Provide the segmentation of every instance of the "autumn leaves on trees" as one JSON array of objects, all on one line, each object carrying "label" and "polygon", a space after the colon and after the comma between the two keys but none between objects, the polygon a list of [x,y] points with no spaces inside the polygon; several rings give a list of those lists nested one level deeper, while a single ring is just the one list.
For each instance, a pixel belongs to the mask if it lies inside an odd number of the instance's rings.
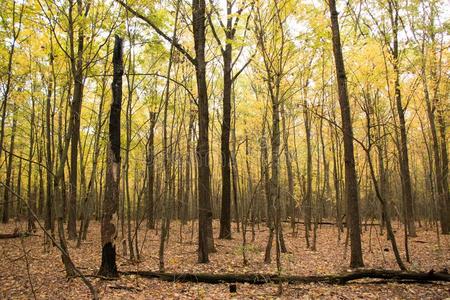
[{"label": "autumn leaves on trees", "polygon": [[[69,0],[58,4],[47,0],[1,2],[0,86],[1,90],[1,221],[25,218],[29,232],[36,230],[36,222],[43,218],[47,244],[58,242],[68,276],[78,274],[70,258],[68,240],[75,240],[78,248],[87,237],[91,220],[101,221],[101,276],[117,278],[116,251],[136,262],[140,260],[139,226],[159,232],[159,271],[165,272],[165,251],[177,221],[182,229],[192,226],[192,237],[197,233],[197,262],[208,263],[216,250],[215,238],[230,240],[242,236],[243,264],[247,264],[248,232],[257,235],[255,228],[267,227],[268,235],[263,259],[268,264],[275,257],[279,276],[282,272],[282,255],[290,250],[285,238],[288,233],[305,240],[306,247],[315,252],[319,225],[334,224],[339,240],[345,229],[350,247],[350,267],[364,267],[361,233],[363,225],[377,223],[383,233],[385,229],[399,268],[406,271],[409,260],[408,238],[417,237],[417,229],[427,223],[437,235],[450,233],[450,211],[448,142],[449,80],[448,16],[442,15],[443,1],[366,0],[349,3],[342,1],[204,1],[101,1]],[[404,241],[399,242],[392,224],[403,224]]]}]

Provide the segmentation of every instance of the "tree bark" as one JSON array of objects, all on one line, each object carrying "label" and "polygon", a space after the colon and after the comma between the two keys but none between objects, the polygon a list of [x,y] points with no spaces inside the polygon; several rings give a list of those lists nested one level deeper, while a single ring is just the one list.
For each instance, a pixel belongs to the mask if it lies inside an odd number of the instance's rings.
[{"label": "tree bark", "polygon": [[98,274],[102,276],[111,277],[118,277],[116,262],[116,251],[115,240],[117,235],[117,231],[115,226],[117,214],[119,197],[120,173],[120,148],[121,144],[120,140],[120,118],[122,99],[122,86],[123,64],[123,42],[121,38],[116,35],[115,40],[113,56],[113,60],[114,74],[112,86],[113,100],[111,106],[109,129],[108,158],[106,181],[106,187],[103,208],[101,227],[102,261]]},{"label": "tree bark", "polygon": [[222,162],[221,166],[222,176],[222,201],[220,223],[220,230],[219,239],[231,239],[231,194],[230,161],[230,148],[229,144],[230,140],[231,116],[231,102],[232,80],[231,76],[232,66],[232,46],[231,41],[234,37],[232,29],[231,2],[227,0],[227,21],[226,26],[227,30],[225,31],[226,41],[225,49],[221,49],[224,63],[223,70],[223,115],[221,133],[221,156]]},{"label": "tree bark", "polygon": [[443,190],[442,201],[442,209],[443,211],[441,215],[441,222],[448,224],[446,230],[441,230],[445,234],[450,234],[450,198],[448,178],[449,178],[449,162],[447,146],[446,128],[446,124],[445,120],[443,116],[443,111],[439,110],[438,113],[438,120],[441,145],[442,169],[442,186]]},{"label": "tree bark", "polygon": [[193,28],[196,59],[195,69],[196,71],[199,117],[199,133],[197,149],[199,206],[198,211],[199,216],[198,259],[198,263],[205,263],[209,262],[209,252],[214,248],[213,237],[209,235],[209,228],[212,228],[212,216],[210,194],[210,178],[209,155],[209,145],[208,126],[209,122],[208,101],[206,78],[205,43],[205,12],[206,6],[204,0],[192,0],[192,6]]},{"label": "tree bark", "polygon": [[10,214],[9,216],[10,204],[10,194],[9,190],[13,188],[11,186],[12,176],[13,162],[15,147],[15,140],[17,124],[16,107],[15,103],[13,103],[12,114],[13,121],[12,126],[10,141],[8,157],[6,171],[5,187],[3,198],[4,199],[3,204],[3,211],[2,222],[5,224],[9,222]]},{"label": "tree bark", "polygon": [[[83,62],[84,40],[84,31],[82,26],[78,31],[77,48],[77,53],[76,58],[74,52],[74,42],[73,29],[74,22],[72,18],[72,5],[69,10],[71,30],[70,32],[71,50],[71,69],[74,82],[74,88],[72,105],[73,123],[73,128],[71,144],[71,148],[70,167],[71,165],[70,179],[68,217],[68,221],[67,226],[69,239],[74,240],[77,236],[76,229],[77,207],[77,190],[78,168],[78,147],[80,136],[80,122],[82,103],[84,85],[83,80]],[[87,13],[83,12],[82,0],[77,0],[78,17],[85,17]]]},{"label": "tree bark", "polygon": [[344,139],[345,178],[345,193],[347,205],[347,217],[349,225],[351,246],[351,251],[350,266],[353,268],[364,267],[362,254],[360,230],[360,223],[358,197],[357,180],[355,166],[353,142],[353,132],[350,106],[347,89],[347,82],[341,44],[338,17],[335,0],[329,0],[329,5],[331,20],[332,35],[333,49],[337,79],[342,122]]},{"label": "tree bark", "polygon": [[294,185],[294,177],[292,168],[291,155],[289,149],[289,131],[286,124],[286,113],[284,105],[282,105],[281,115],[282,117],[282,124],[283,138],[286,169],[288,181],[288,193],[287,197],[288,201],[289,213],[286,215],[290,215],[292,232],[296,231],[295,230],[295,208]]},{"label": "tree bark", "polygon": [[147,169],[148,177],[146,199],[146,206],[147,228],[151,229],[155,229],[154,210],[154,183],[155,179],[154,162],[154,132],[156,124],[157,114],[154,112],[150,112],[150,125],[148,142],[147,151]]},{"label": "tree bark", "polygon": [[[54,201],[53,196],[53,185],[51,184],[54,179],[52,174],[53,168],[52,143],[51,113],[52,113],[51,101],[53,93],[54,83],[54,67],[53,63],[54,59],[52,42],[51,44],[51,51],[49,59],[52,72],[48,85],[47,90],[46,101],[45,118],[46,122],[45,131],[45,145],[46,149],[45,153],[46,165],[46,178],[47,182],[46,189],[46,194],[45,223],[45,229],[53,232],[54,228],[53,215],[54,214],[52,209],[53,205],[52,202]],[[40,178],[42,178],[42,172],[39,168]]]},{"label": "tree bark", "polygon": [[307,244],[309,244],[309,232],[311,229],[312,205],[312,158],[311,135],[311,116],[309,111],[307,99],[305,94],[304,105],[304,122],[306,138],[307,152],[307,165],[306,184],[306,188],[305,203],[304,207],[305,211],[305,227],[307,239]]},{"label": "tree bark", "polygon": [[405,221],[407,225],[409,236],[416,236],[415,222],[413,204],[411,179],[410,175],[406,128],[405,113],[405,108],[403,107],[400,86],[399,54],[398,43],[398,31],[399,13],[398,2],[396,1],[389,1],[389,8],[392,26],[392,35],[393,43],[392,48],[393,64],[395,79],[395,100],[396,108],[399,120],[400,138],[400,169],[402,188],[402,195],[405,207]]}]

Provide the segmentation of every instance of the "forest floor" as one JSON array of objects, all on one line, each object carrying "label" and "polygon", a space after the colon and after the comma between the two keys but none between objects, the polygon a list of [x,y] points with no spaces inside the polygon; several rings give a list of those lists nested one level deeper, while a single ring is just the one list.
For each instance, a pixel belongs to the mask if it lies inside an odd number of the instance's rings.
[{"label": "forest floor", "polygon": [[[237,284],[237,293],[230,293],[228,284],[174,283],[130,275],[115,281],[106,281],[96,278],[89,278],[99,292],[101,299],[297,299],[443,299],[450,298],[450,284],[408,284],[363,280],[348,283],[344,285],[308,284],[283,285],[283,296],[277,296],[278,286],[274,284],[255,285],[245,284]],[[38,231],[36,236],[0,240],[0,299],[32,299],[34,294],[37,299],[90,299],[89,291],[79,278],[67,280],[57,247],[50,247],[49,251],[44,251],[42,231]],[[248,266],[243,266],[242,253],[242,234],[233,232],[233,240],[221,240],[215,239],[216,253],[210,254],[210,264],[197,264],[196,233],[192,234],[191,224],[180,229],[180,223],[174,221],[171,225],[171,234],[165,257],[166,272],[217,273],[276,273],[275,257],[269,265],[263,263],[265,246],[268,238],[268,232],[265,224],[255,228],[256,237],[253,243],[251,231],[247,233],[247,255],[249,262]],[[302,224],[297,235],[292,234],[288,224],[284,224],[285,238],[289,253],[282,255],[283,274],[307,275],[336,274],[348,271],[349,259],[349,249],[345,247],[345,235],[343,232],[339,242],[336,226],[322,225],[317,231],[317,252],[307,249],[304,236],[305,232]],[[408,239],[411,263],[407,263],[408,270],[422,271],[450,269],[450,236],[440,236],[439,247],[435,230],[428,230],[418,227],[418,237]],[[379,236],[379,226],[369,226],[362,231],[364,260],[366,268],[398,269],[390,245],[385,236]],[[118,267],[120,271],[143,270],[158,271],[158,259],[159,237],[154,230],[146,230],[144,225],[139,232],[140,254],[140,263],[132,263],[123,256],[122,242],[118,242]],[[88,234],[88,240],[83,242],[80,248],[76,248],[76,241],[69,241],[70,253],[76,265],[84,274],[94,275],[100,266],[101,253],[100,240],[100,226],[98,222],[92,222]],[[16,227],[21,231],[25,231],[26,223],[12,222],[6,225],[0,225],[0,233],[12,233]],[[402,229],[395,225],[397,239],[403,259],[405,257]],[[214,221],[215,238],[218,234],[218,222]]]}]

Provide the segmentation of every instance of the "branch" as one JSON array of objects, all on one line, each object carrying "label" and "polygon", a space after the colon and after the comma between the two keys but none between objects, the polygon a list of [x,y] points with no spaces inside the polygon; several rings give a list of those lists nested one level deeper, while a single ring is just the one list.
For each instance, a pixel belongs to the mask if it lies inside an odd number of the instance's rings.
[{"label": "branch", "polygon": [[153,22],[147,17],[138,12],[121,0],[114,0],[117,2],[130,12],[135,16],[139,18],[145,22],[151,27],[163,38],[170,43],[181,53],[194,65],[196,65],[196,59],[192,57],[184,47],[179,43],[171,38],[166,34]]},{"label": "branch", "polygon": [[251,62],[253,58],[256,54],[256,52],[255,52],[244,65],[233,77],[232,80],[233,83],[237,78]]}]

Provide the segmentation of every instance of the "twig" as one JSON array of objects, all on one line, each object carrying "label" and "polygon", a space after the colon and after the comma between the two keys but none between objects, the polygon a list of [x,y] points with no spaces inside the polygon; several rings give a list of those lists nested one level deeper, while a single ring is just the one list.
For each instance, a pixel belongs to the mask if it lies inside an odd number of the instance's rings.
[{"label": "twig", "polygon": [[31,215],[35,220],[40,228],[42,229],[45,234],[61,252],[63,256],[67,258],[71,264],[75,272],[80,276],[82,280],[89,289],[91,293],[94,300],[98,300],[99,299],[97,291],[95,287],[91,283],[84,275],[75,265],[67,253],[56,241],[53,237],[51,233],[46,230],[39,220],[37,216],[31,208],[28,203],[24,198],[2,182],[0,184],[4,186],[7,189],[15,196],[22,201],[29,211]]}]

